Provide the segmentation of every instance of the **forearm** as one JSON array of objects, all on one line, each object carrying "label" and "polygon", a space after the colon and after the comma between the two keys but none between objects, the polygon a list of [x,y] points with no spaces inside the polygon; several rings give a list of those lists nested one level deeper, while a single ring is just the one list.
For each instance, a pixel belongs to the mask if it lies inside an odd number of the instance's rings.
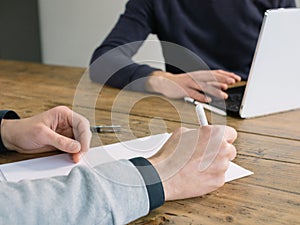
[{"label": "forearm", "polygon": [[126,10],[121,16],[113,29],[103,42],[93,53],[90,65],[90,77],[93,81],[106,84],[118,88],[125,88],[137,91],[145,91],[145,78],[156,69],[146,65],[142,65],[135,63],[132,59],[149,34],[154,32],[154,28],[155,26],[152,11],[153,4],[152,1],[129,1],[126,6]]},{"label": "forearm", "polygon": [[157,71],[154,71],[149,75],[145,84],[145,87],[146,91],[156,93],[164,94],[163,92],[165,89],[170,79],[171,73],[159,70],[155,70]]},{"label": "forearm", "polygon": [[131,162],[125,160],[99,165],[94,169],[82,167],[77,167],[67,176],[31,181],[22,181],[18,183],[1,183],[0,197],[1,207],[0,211],[1,221],[5,221],[8,224],[90,224],[125,224],[149,213],[149,200],[146,186],[141,175]]},{"label": "forearm", "polygon": [[[134,62],[129,57],[125,56],[120,53],[113,54],[110,52],[99,58],[93,63],[89,66],[89,74],[92,81],[108,85],[115,88],[124,89],[143,92],[147,90],[145,88],[148,77],[153,71],[158,70],[157,68],[154,68],[147,65],[141,65]],[[116,57],[113,55],[119,55]]]}]

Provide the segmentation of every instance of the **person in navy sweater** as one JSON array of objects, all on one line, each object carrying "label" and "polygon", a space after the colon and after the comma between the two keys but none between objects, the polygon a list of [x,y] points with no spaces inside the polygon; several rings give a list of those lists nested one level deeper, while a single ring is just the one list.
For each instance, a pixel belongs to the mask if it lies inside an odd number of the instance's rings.
[{"label": "person in navy sweater", "polygon": [[[195,1],[185,0],[129,0],[125,11],[120,17],[114,28],[103,42],[94,52],[91,59],[90,72],[90,77],[92,81],[103,83],[118,88],[126,88],[138,91],[148,91],[162,94],[171,98],[181,98],[185,96],[189,96],[199,101],[206,102],[212,100],[203,93],[223,98],[227,98],[226,90],[229,85],[241,80],[247,80],[248,75],[265,11],[269,9],[295,7],[295,0],[229,0],[225,1],[211,0],[199,0]],[[149,34],[155,34],[160,40],[165,61],[165,71],[146,65],[135,63],[132,58]]]}]

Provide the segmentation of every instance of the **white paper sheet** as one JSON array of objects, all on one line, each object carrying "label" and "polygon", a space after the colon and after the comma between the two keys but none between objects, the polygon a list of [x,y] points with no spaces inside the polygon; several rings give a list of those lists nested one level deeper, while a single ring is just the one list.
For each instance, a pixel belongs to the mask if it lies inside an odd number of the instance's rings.
[{"label": "white paper sheet", "polygon": [[[13,181],[17,181],[25,179],[36,179],[56,176],[61,175],[66,175],[70,172],[72,168],[78,165],[95,166],[107,162],[120,159],[127,159],[141,156],[147,158],[155,154],[170,136],[167,132],[163,134],[155,135],[129,141],[117,143],[109,145],[92,148],[89,151],[79,163],[74,164],[68,154],[61,154],[53,156],[40,158],[18,162],[0,165],[0,169],[4,178],[1,180]],[[226,182],[253,174],[252,172],[241,167],[231,162],[229,168],[227,171],[225,177]]]}]

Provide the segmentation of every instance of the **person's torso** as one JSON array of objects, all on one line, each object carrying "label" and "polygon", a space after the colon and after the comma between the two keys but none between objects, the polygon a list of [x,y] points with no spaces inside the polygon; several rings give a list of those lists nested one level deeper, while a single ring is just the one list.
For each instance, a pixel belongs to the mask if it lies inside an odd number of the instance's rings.
[{"label": "person's torso", "polygon": [[[173,43],[188,49],[201,58],[207,64],[210,69],[222,69],[236,73],[242,76],[246,80],[250,68],[260,30],[264,14],[267,9],[285,7],[292,7],[295,2],[287,0],[228,0],[224,1],[220,0],[197,0],[193,1],[189,0],[153,0],[154,17],[156,25],[153,32],[157,35],[160,40]],[[170,50],[170,46],[167,47],[162,45],[165,58],[168,65],[168,58],[179,58],[183,61],[182,51],[179,51],[181,55],[176,55],[174,49]],[[177,72],[173,65],[165,68],[171,72]],[[197,66],[192,65],[190,70],[195,70]],[[171,59],[170,63],[175,63]]]}]

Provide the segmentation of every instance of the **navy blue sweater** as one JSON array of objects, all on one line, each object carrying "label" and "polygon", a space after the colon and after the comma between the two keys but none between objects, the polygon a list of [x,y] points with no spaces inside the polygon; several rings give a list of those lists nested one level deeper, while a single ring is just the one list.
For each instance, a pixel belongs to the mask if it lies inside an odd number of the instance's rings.
[{"label": "navy blue sweater", "polygon": [[[145,40],[150,33],[155,34],[162,43],[163,54],[166,62],[166,71],[174,73],[186,72],[201,69],[221,69],[236,73],[246,80],[248,76],[264,14],[267,9],[295,7],[295,0],[193,0],[131,0],[126,4],[126,9],[111,32],[100,46],[94,52],[91,61],[90,76],[93,81],[104,83],[114,87],[123,88],[136,79],[146,77],[156,69],[146,65],[140,65],[133,62],[131,58],[137,51],[142,42],[111,51],[117,47],[128,43]],[[133,90],[143,90],[145,79],[130,86]],[[188,49],[192,52],[179,48],[175,49],[175,47],[165,42],[170,42]],[[203,64],[202,59],[208,67]],[[103,54],[109,51],[109,54]]]}]

